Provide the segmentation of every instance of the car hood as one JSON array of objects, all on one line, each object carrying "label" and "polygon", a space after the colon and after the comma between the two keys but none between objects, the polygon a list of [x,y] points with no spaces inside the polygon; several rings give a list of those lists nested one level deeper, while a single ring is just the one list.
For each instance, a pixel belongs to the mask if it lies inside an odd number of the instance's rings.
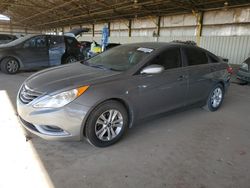
[{"label": "car hood", "polygon": [[9,43],[0,43],[0,50],[5,49],[7,49],[13,47],[13,45],[9,45]]},{"label": "car hood", "polygon": [[117,76],[121,73],[118,72],[96,68],[90,67],[77,62],[78,63],[74,63],[47,69],[38,72],[30,76],[25,82],[28,87],[38,92],[49,93],[61,90],[65,90],[75,88],[81,86],[87,85],[91,85],[111,79],[116,79],[112,76],[118,75]]}]

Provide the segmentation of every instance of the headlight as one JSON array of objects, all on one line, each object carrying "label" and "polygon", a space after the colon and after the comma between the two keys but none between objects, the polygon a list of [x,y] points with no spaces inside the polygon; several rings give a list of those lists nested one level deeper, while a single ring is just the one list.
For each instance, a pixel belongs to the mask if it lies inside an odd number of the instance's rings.
[{"label": "headlight", "polygon": [[33,107],[38,108],[57,108],[62,107],[71,102],[75,99],[81,95],[87,90],[89,86],[85,86],[63,92],[60,93],[52,96],[51,95],[47,95],[42,98],[36,103],[33,106]]},{"label": "headlight", "polygon": [[241,67],[241,69],[247,70],[247,72],[249,68],[247,63],[243,63]]}]

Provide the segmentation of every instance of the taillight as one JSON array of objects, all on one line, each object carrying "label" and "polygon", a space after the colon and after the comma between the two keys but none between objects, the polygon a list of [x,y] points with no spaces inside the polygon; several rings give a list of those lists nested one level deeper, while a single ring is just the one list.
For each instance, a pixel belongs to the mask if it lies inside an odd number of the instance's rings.
[{"label": "taillight", "polygon": [[83,46],[81,44],[77,44],[77,47],[80,48]]},{"label": "taillight", "polygon": [[234,72],[232,67],[228,66],[227,69],[228,73],[233,74]]}]

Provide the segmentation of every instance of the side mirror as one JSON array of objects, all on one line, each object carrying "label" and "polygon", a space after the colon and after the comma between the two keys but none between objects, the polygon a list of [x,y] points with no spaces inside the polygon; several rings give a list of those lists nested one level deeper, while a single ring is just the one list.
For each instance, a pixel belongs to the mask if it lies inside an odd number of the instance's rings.
[{"label": "side mirror", "polygon": [[150,65],[144,68],[143,69],[140,73],[143,74],[156,74],[160,73],[164,71],[164,67],[160,65],[155,64],[151,64],[153,65]]}]

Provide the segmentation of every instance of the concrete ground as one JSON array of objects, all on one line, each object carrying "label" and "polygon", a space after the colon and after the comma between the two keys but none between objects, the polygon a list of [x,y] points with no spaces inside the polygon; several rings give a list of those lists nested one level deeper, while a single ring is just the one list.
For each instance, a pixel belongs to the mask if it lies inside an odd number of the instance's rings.
[{"label": "concrete ground", "polygon": [[1,150],[0,159],[1,163],[0,188],[25,187],[85,188],[91,187],[118,188],[152,187],[183,188],[248,188],[250,184],[250,86],[232,84],[225,98],[224,104],[219,111],[211,113],[199,108],[195,108],[177,113],[146,120],[129,130],[125,137],[118,143],[113,146],[102,149],[93,147],[86,142],[58,142],[46,141],[35,136],[26,143],[23,130],[15,117],[15,99],[19,86],[31,73],[20,73],[16,75],[6,75],[0,72],[0,146]]}]

